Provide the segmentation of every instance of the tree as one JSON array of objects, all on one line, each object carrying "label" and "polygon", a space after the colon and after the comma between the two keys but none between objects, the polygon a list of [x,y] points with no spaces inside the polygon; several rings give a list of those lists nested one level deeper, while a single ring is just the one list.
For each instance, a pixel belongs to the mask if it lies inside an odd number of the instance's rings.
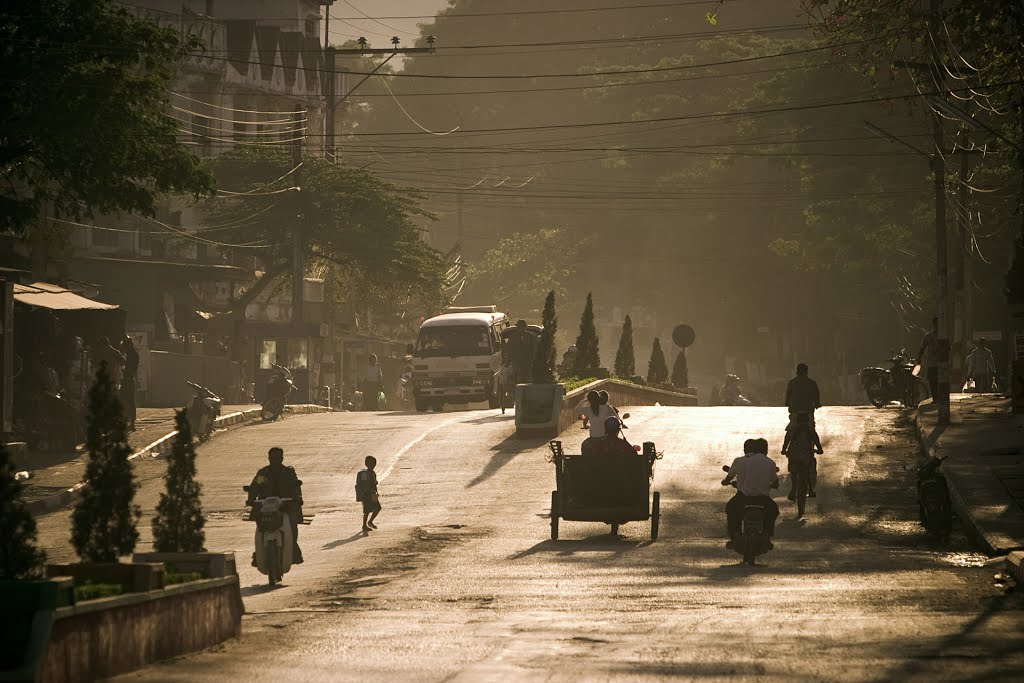
[{"label": "tree", "polygon": [[22,485],[15,477],[15,467],[6,445],[0,443],[0,580],[9,580],[31,578],[37,575],[41,566],[45,560],[45,553],[37,549],[35,545],[37,534],[36,523],[21,499]]},{"label": "tree", "polygon": [[688,370],[687,361],[685,353],[685,349],[680,349],[677,355],[673,366],[671,378],[671,382],[675,387],[684,388],[689,386],[688,379]]},{"label": "tree", "polygon": [[594,317],[592,295],[588,292],[579,328],[579,333],[576,339],[577,354],[574,372],[577,376],[582,376],[584,370],[600,367],[599,343],[594,322]]},{"label": "tree", "polygon": [[523,317],[535,315],[538,311],[536,304],[550,290],[562,292],[571,291],[571,285],[576,275],[580,256],[590,240],[572,235],[562,228],[544,228],[531,233],[518,232],[501,240],[472,263],[467,271],[466,297],[492,302]]},{"label": "tree", "polygon": [[618,377],[627,378],[634,376],[635,372],[635,358],[633,344],[633,333],[632,322],[630,316],[626,315],[622,330],[614,364],[614,369],[615,373]]},{"label": "tree", "polygon": [[22,233],[37,220],[43,206],[49,204],[57,214],[79,220],[101,213],[132,212],[153,215],[156,196],[169,192],[182,192],[198,197],[212,190],[212,176],[202,169],[200,160],[177,140],[179,123],[168,114],[168,89],[178,64],[201,47],[198,40],[134,17],[112,0],[7,0],[0,7],[0,73],[4,73],[4,86],[0,91],[0,188],[0,229]]},{"label": "tree", "polygon": [[535,383],[548,384],[555,382],[556,351],[555,344],[555,337],[557,330],[557,317],[555,307],[555,291],[551,290],[546,297],[542,315],[542,330],[534,358],[533,379]]},{"label": "tree", "polygon": [[164,477],[166,489],[161,495],[152,524],[155,551],[160,552],[178,553],[185,552],[200,552],[204,550],[204,520],[200,500],[201,486],[196,480],[195,452],[192,434],[185,409],[176,412],[176,435],[169,455],[167,471]]},{"label": "tree", "polygon": [[71,542],[80,557],[87,562],[116,562],[119,556],[132,552],[138,540],[137,521],[141,515],[139,507],[132,502],[138,487],[129,460],[131,449],[127,442],[125,417],[104,362],[101,364],[89,393],[86,445],[88,455],[82,495],[73,512]]},{"label": "tree", "polygon": [[661,347],[659,338],[654,338],[652,351],[648,366],[647,379],[648,384],[655,385],[665,383],[668,379],[668,370],[664,354]]},{"label": "tree", "polygon": [[321,158],[308,158],[303,162],[301,190],[272,194],[266,192],[294,187],[292,157],[279,148],[247,147],[221,154],[211,162],[219,183],[241,191],[260,189],[260,193],[210,201],[212,223],[228,225],[217,232],[217,242],[253,245],[264,274],[231,306],[231,312],[241,320],[247,305],[291,270],[293,257],[292,244],[299,229],[309,268],[328,267],[342,274],[350,292],[368,297],[378,293],[378,302],[400,312],[427,313],[445,306],[448,267],[445,256],[425,242],[417,221],[433,218],[420,205],[422,194],[393,184],[371,170],[329,162]]}]

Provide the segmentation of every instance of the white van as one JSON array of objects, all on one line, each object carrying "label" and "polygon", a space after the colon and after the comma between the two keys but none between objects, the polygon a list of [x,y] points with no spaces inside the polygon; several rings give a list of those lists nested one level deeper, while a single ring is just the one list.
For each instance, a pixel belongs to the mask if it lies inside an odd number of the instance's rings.
[{"label": "white van", "polygon": [[486,400],[491,408],[498,408],[497,381],[501,360],[501,332],[511,326],[507,317],[493,306],[449,307],[441,314],[423,322],[420,328],[413,356],[413,392],[416,409],[421,412],[431,408],[441,410],[445,403],[465,403]]}]

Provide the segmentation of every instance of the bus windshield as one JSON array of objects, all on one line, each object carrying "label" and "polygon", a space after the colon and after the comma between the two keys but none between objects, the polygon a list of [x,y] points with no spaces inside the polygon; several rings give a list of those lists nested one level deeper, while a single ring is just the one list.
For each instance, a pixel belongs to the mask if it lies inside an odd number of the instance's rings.
[{"label": "bus windshield", "polygon": [[448,357],[492,355],[489,327],[474,325],[460,325],[458,326],[443,326],[422,328],[419,333],[415,355],[419,357]]}]

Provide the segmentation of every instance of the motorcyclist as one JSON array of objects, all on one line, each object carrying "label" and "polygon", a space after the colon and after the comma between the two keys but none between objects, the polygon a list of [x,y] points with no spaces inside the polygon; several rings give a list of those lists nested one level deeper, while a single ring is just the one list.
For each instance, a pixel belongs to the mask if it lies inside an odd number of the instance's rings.
[{"label": "motorcyclist", "polygon": [[728,487],[735,479],[737,492],[726,505],[728,540],[726,547],[732,548],[733,541],[739,532],[745,505],[764,505],[766,512],[769,538],[774,535],[774,525],[779,513],[779,508],[770,495],[770,489],[778,486],[777,469],[776,463],[767,456],[768,446],[767,440],[761,439],[747,439],[744,444],[744,456],[735,459],[721,484]]},{"label": "motorcyclist", "polygon": [[605,419],[603,424],[604,436],[597,438],[592,437],[584,441],[581,448],[582,455],[623,455],[636,456],[637,452],[625,439],[620,437],[621,430],[624,426],[617,416],[610,416]]},{"label": "motorcyclist", "polygon": [[[273,496],[292,499],[287,503],[282,504],[282,510],[288,514],[292,532],[293,546],[293,555],[292,564],[303,564],[303,557],[297,541],[298,525],[302,518],[302,507],[301,480],[299,480],[293,467],[283,465],[284,451],[279,447],[271,447],[268,452],[269,464],[259,470],[250,484],[247,505],[251,505],[254,500]],[[253,559],[255,567],[255,553]]]},{"label": "motorcyclist", "polygon": [[792,423],[795,414],[804,413],[809,414],[811,426],[814,424],[814,411],[822,406],[818,384],[808,376],[808,366],[801,362],[796,367],[796,376],[788,382],[786,392],[785,403],[789,411]]},{"label": "motorcyclist", "polygon": [[[817,471],[815,454],[823,454],[823,449],[812,419],[808,412],[798,412],[793,415],[790,423],[787,427],[781,454],[786,455],[788,460],[788,471],[792,473],[806,468],[808,475],[808,497],[816,498],[815,488]],[[788,495],[790,501],[796,500],[795,482],[791,477],[791,489]]]},{"label": "motorcyclist", "polygon": [[749,404],[749,400],[743,397],[740,382],[740,378],[734,374],[727,374],[725,383],[719,392],[718,401],[719,405],[744,405]]}]

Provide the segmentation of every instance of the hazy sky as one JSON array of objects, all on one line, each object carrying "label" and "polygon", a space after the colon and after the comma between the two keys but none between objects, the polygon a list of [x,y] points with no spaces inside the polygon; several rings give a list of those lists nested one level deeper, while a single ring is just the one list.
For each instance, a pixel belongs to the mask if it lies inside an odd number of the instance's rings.
[{"label": "hazy sky", "polygon": [[[411,45],[415,37],[419,35],[417,24],[430,20],[426,18],[397,19],[383,18],[400,16],[427,15],[433,16],[439,10],[448,6],[447,0],[335,0],[331,10],[330,34],[333,42],[339,43],[356,38],[362,35],[375,47],[388,47],[391,36],[397,35],[405,45]],[[381,19],[376,21],[363,17],[362,14]]]}]

